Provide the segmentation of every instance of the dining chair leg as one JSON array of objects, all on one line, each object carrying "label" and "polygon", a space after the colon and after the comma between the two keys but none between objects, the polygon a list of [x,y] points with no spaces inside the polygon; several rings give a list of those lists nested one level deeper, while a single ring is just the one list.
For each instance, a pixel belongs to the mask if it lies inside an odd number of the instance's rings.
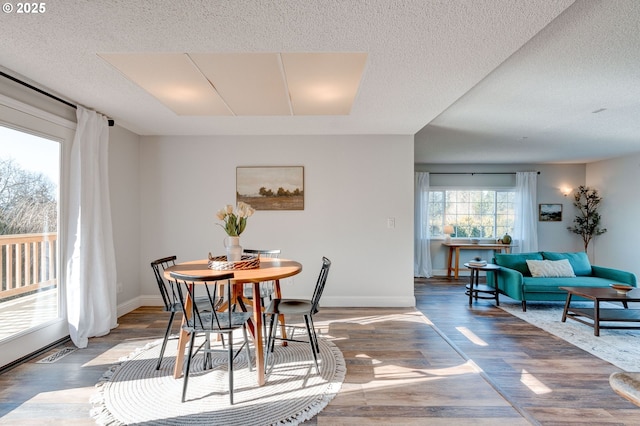
[{"label": "dining chair leg", "polygon": [[[247,307],[242,298],[238,298],[237,300],[239,307],[240,305],[240,309],[242,312],[246,312],[248,311]],[[235,307],[234,308],[235,310]]]},{"label": "dining chair leg", "polygon": [[310,326],[311,326],[311,330],[313,334],[314,339],[313,340],[315,345],[316,351],[319,355],[320,350],[319,347],[319,343],[316,331],[314,322],[313,321],[313,317],[311,316],[309,316]]},{"label": "dining chair leg", "polygon": [[[264,350],[264,370],[266,371],[268,367],[268,361],[270,352],[270,348],[271,336],[272,324],[270,320],[269,322],[268,333],[267,332]],[[265,323],[266,317],[266,315],[263,315],[263,323]]]},{"label": "dining chair leg", "polygon": [[270,317],[269,327],[269,331],[265,348],[264,365],[265,371],[268,367],[269,355],[273,352],[275,339],[275,335],[277,328],[277,323],[275,320],[275,314],[271,314]]},{"label": "dining chair leg", "polygon": [[224,339],[224,334],[220,333],[218,334],[217,335],[217,339],[221,342],[223,349],[226,348],[225,337]]},{"label": "dining chair leg", "polygon": [[297,326],[294,326],[290,328],[291,334],[287,337],[290,339],[294,339],[295,333],[298,328]]},{"label": "dining chair leg", "polygon": [[311,348],[316,368],[316,371],[319,376],[320,373],[316,349],[313,339],[313,334],[310,327],[309,317],[308,315],[304,315],[304,317],[307,329],[309,339],[309,343]]},{"label": "dining chair leg", "polygon": [[203,353],[203,370],[206,370],[212,368],[213,364],[212,363],[212,359],[210,350],[211,348],[210,340],[210,336],[209,333],[206,333],[205,338],[205,345],[204,347],[205,349]]},{"label": "dining chair leg", "polygon": [[253,372],[252,371],[251,352],[250,352],[248,336],[246,325],[244,326],[243,327],[243,333],[245,345],[247,353],[247,359],[249,372]]},{"label": "dining chair leg", "polygon": [[172,311],[169,319],[167,329],[166,329],[164,337],[159,356],[158,361],[156,366],[156,370],[159,370],[163,357],[166,347],[168,339],[170,335],[172,325],[175,314],[175,313],[176,312]]},{"label": "dining chair leg", "polygon": [[267,336],[267,325],[264,320],[264,317],[263,319],[262,325],[263,329],[263,336]]},{"label": "dining chair leg", "polygon": [[[263,319],[262,323],[263,329],[263,336],[267,337],[267,326],[265,320],[265,316],[263,313]],[[261,304],[263,311],[266,306],[267,306],[266,301],[267,300],[266,297],[262,297],[261,300]]]},{"label": "dining chair leg", "polygon": [[272,319],[272,338],[270,348],[271,353],[273,353],[275,348],[275,342],[277,338],[278,322],[278,315],[275,315]]},{"label": "dining chair leg", "polygon": [[195,341],[195,333],[191,333],[189,341],[189,347],[186,365],[185,366],[183,386],[182,398],[182,402],[185,402],[187,386],[188,382],[189,375],[193,349]]},{"label": "dining chair leg", "polygon": [[[287,338],[285,319],[285,315],[281,314],[277,317],[281,325],[281,335],[283,338]],[[274,282],[273,289],[273,295],[274,293],[276,299],[282,299],[282,296],[280,284],[279,280],[275,280]],[[287,345],[287,340],[283,341],[283,346]],[[291,339],[294,336],[290,336]]]},{"label": "dining chair leg", "polygon": [[233,363],[234,359],[233,348],[233,340],[232,331],[228,335],[228,359],[229,381],[229,389],[230,405],[234,405],[233,396]]},{"label": "dining chair leg", "polygon": [[[278,316],[278,320],[280,324],[281,332],[281,336],[286,337],[286,331],[285,316],[281,314],[281,315]],[[284,344],[282,345],[286,345],[286,341],[282,343]]]}]

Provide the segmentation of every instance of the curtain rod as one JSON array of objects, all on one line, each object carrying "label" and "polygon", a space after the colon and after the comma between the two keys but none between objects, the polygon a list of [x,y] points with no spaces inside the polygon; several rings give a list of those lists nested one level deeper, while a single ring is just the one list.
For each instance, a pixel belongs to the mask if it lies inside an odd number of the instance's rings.
[{"label": "curtain rod", "polygon": [[[23,86],[28,88],[39,93],[57,101],[75,109],[77,109],[77,106],[67,101],[56,96],[41,89],[23,81],[16,78],[1,71],[0,70],[0,75]],[[111,128],[115,123],[113,119],[108,119],[108,124]]]},{"label": "curtain rod", "polygon": [[[437,175],[513,175],[517,173],[515,172],[429,172],[430,174]],[[542,172],[538,171],[536,172],[538,175]]]}]

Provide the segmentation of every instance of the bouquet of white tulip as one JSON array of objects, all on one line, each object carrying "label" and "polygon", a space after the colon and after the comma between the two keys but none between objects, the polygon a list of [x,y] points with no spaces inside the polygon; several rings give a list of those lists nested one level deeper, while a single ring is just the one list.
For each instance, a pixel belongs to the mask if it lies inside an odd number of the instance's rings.
[{"label": "bouquet of white tulip", "polygon": [[218,224],[224,229],[228,236],[239,236],[246,229],[247,218],[253,215],[255,211],[249,204],[242,202],[238,202],[235,213],[232,205],[227,205],[216,213],[217,219],[224,221],[224,225]]}]

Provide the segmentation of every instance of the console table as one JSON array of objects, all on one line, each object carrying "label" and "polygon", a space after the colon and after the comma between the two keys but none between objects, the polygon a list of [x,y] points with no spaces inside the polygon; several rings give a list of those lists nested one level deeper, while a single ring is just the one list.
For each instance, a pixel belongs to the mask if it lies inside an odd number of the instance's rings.
[{"label": "console table", "polygon": [[[460,250],[490,250],[494,252],[500,252],[505,251],[505,253],[510,253],[512,245],[508,244],[499,244],[495,243],[487,244],[458,243],[454,242],[446,242],[442,244],[448,248],[447,265],[447,277],[450,278],[453,269],[455,279],[458,279],[459,273]],[[452,267],[454,256],[455,258],[455,265]]]}]

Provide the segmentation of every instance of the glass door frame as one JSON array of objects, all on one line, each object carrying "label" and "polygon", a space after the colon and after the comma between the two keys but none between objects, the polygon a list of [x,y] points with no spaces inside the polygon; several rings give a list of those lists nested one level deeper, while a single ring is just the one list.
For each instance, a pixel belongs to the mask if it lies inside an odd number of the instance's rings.
[{"label": "glass door frame", "polygon": [[66,288],[65,284],[66,270],[64,259],[66,252],[65,235],[68,198],[68,166],[70,147],[75,133],[76,123],[47,112],[0,94],[0,125],[23,132],[48,139],[60,143],[60,170],[58,212],[58,241],[57,245],[58,255],[58,318],[36,326],[5,339],[0,342],[0,369],[55,343],[69,336],[66,303]]}]

